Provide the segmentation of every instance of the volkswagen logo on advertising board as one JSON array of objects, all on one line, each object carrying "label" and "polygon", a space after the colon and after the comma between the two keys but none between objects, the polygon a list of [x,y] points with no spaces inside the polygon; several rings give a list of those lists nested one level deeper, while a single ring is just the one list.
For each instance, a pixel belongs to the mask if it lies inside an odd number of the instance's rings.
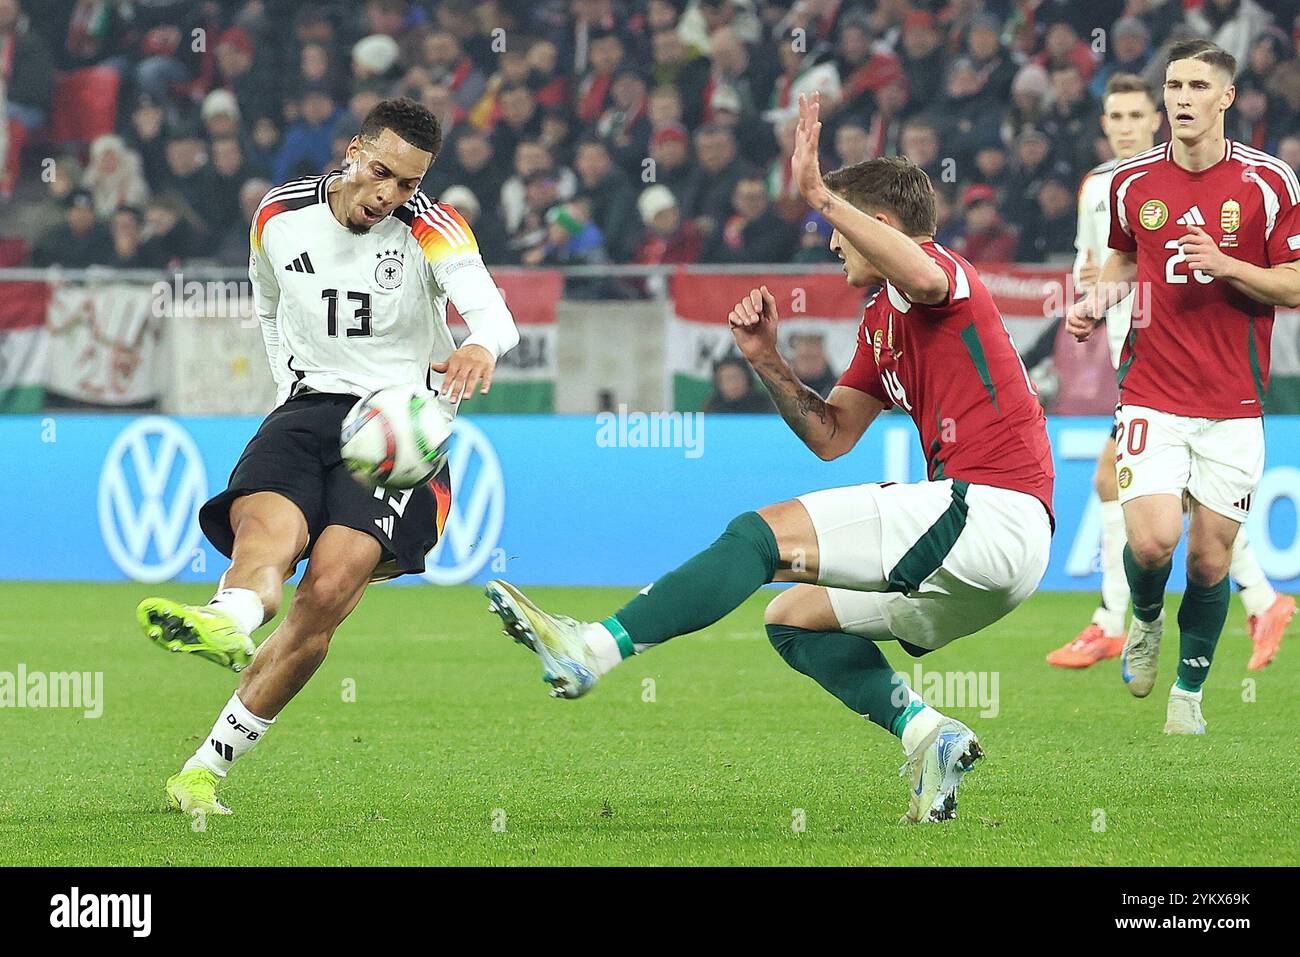
[{"label": "volkswagen logo on advertising board", "polygon": [[207,481],[201,454],[189,433],[174,420],[161,416],[148,416],[131,421],[115,438],[103,462],[98,489],[98,516],[102,538],[115,564],[132,579],[152,584],[173,578],[190,562],[202,535],[196,516],[207,495]]},{"label": "volkswagen logo on advertising board", "polygon": [[449,457],[452,503],[439,541],[427,557],[424,577],[435,584],[459,584],[470,580],[482,570],[499,543],[504,520],[505,498],[504,480],[500,462],[488,438],[480,429],[459,416],[452,423],[453,440]]}]

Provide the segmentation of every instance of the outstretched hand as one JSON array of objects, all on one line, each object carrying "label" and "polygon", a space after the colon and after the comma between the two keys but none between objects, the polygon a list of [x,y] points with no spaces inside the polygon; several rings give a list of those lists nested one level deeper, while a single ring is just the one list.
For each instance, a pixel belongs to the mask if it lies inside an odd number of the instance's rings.
[{"label": "outstretched hand", "polygon": [[813,92],[810,97],[800,93],[799,100],[799,121],[795,132],[794,147],[791,160],[792,177],[803,197],[814,209],[820,209],[826,198],[827,192],[820,169],[819,152],[820,135],[822,125],[819,118],[820,108],[820,92]]},{"label": "outstretched hand", "polygon": [[477,344],[467,344],[456,350],[446,361],[431,363],[433,371],[444,374],[442,393],[451,404],[470,398],[481,382],[480,393],[485,395],[489,392],[496,361],[487,348]]}]

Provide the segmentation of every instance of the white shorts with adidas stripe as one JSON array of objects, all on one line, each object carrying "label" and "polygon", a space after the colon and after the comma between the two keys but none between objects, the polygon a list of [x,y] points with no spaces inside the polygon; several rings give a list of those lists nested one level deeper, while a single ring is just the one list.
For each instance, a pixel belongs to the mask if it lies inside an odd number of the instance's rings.
[{"label": "white shorts with adidas stripe", "polygon": [[1212,419],[1180,416],[1140,406],[1122,405],[1117,412],[1116,467],[1119,500],[1122,504],[1145,495],[1167,494],[1181,497],[1185,491],[1210,510],[1239,522],[1246,521],[1252,497],[1262,477],[1265,454],[1262,418]]},{"label": "white shorts with adidas stripe", "polygon": [[939,648],[957,638],[977,632],[1007,614],[1035,590],[1047,568],[1052,530],[1046,508],[1036,498],[1021,492],[951,480],[903,484],[869,484],[825,490],[798,497],[812,519],[819,550],[818,584],[826,587],[841,630],[876,640],[897,639],[914,655]]}]

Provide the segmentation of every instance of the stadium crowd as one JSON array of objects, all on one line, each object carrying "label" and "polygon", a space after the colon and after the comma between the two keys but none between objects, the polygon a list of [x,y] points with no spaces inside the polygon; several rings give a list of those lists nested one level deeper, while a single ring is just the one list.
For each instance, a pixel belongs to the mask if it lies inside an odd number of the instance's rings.
[{"label": "stadium crowd", "polygon": [[[819,90],[824,103],[823,166],[828,169],[883,154],[903,153],[927,170],[939,192],[939,239],[976,261],[1065,262],[1073,256],[1076,188],[1084,172],[1110,156],[1098,125],[1100,92],[1114,71],[1139,73],[1158,90],[1164,45],[1185,35],[1209,36],[1239,58],[1240,67],[1228,134],[1300,167],[1300,0],[642,0],[0,0],[0,95],[9,119],[0,191],[10,205],[1,232],[31,237],[30,263],[167,268],[195,260],[237,265],[246,261],[248,221],[266,189],[287,179],[334,168],[361,118],[380,99],[401,94],[418,99],[443,117],[446,146],[424,182],[424,191],[457,207],[473,225],[488,264],[826,262],[829,226],[802,204],[790,180],[788,159],[798,94]],[[106,66],[117,80],[115,131],[52,153],[49,135],[56,72]]]}]

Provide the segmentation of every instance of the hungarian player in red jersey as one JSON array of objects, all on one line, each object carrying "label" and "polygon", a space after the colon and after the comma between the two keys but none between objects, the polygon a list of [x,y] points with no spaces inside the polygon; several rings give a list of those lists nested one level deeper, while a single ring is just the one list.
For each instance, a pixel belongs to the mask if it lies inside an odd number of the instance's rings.
[{"label": "hungarian player in red jersey", "polygon": [[1054,474],[1044,415],[993,299],[968,262],[934,242],[935,196],[927,174],[903,158],[881,158],[838,170],[823,180],[818,163],[819,103],[802,99],[792,171],[806,200],[835,227],[831,241],[852,287],[880,287],[866,307],[854,360],[826,401],[800,381],[778,351],[778,304],[765,287],[751,291],[728,315],[735,342],[761,378],[787,423],[817,456],[828,461],[849,452],[882,410],[897,406],[914,419],[927,457],[929,480],[912,484],[867,484],[815,492],[736,517],[710,547],[660,579],[603,622],[582,622],[546,613],[506,582],[489,582],[486,593],[508,633],[537,653],[556,697],[579,698],[623,658],[714,623],[769,581],[798,582],[768,605],[766,633],[784,659],[864,717],[902,738],[912,785],[908,821],[939,821],[955,816],[957,786],[982,753],[972,729],[927,705],[892,668],[875,643],[894,640],[913,657],[923,655],[1001,619],[1034,591],[1047,567],[1052,529],[1051,506]]},{"label": "hungarian player in red jersey", "polygon": [[1170,48],[1163,97],[1172,132],[1170,141],[1117,165],[1111,183],[1111,249],[1096,287],[1067,315],[1067,329],[1083,341],[1109,306],[1134,289],[1133,321],[1121,356],[1116,469],[1128,543],[1124,560],[1135,612],[1122,658],[1122,675],[1133,695],[1146,697],[1156,679],[1165,590],[1173,552],[1183,535],[1183,497],[1189,502],[1187,585],[1179,612],[1180,664],[1167,706],[1166,734],[1203,734],[1201,692],[1228,609],[1230,552],[1262,475],[1264,460],[1262,405],[1268,381],[1271,334],[1275,305],[1300,306],[1300,185],[1293,170],[1274,157],[1225,138],[1223,120],[1235,97],[1235,58],[1206,40],[1187,40]]}]

